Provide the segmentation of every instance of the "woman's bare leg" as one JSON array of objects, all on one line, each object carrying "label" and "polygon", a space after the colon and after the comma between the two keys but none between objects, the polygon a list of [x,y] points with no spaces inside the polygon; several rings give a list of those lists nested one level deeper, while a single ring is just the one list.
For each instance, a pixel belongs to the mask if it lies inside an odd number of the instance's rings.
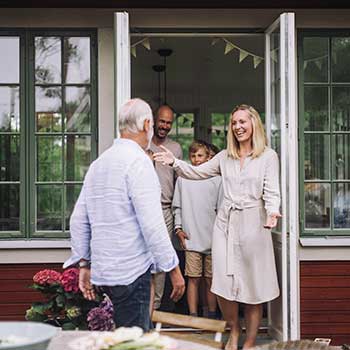
[{"label": "woman's bare leg", "polygon": [[262,317],[262,304],[253,305],[249,304],[245,304],[245,308],[244,312],[245,316],[246,332],[246,339],[244,344],[243,346],[243,350],[251,348],[255,346],[256,339],[258,332],[259,327]]},{"label": "woman's bare leg", "polygon": [[227,325],[231,328],[230,333],[229,339],[225,347],[225,350],[238,350],[238,342],[240,333],[239,316],[238,311],[239,307],[238,303],[234,301],[230,301],[219,296],[217,296],[218,302],[222,313],[224,318],[227,323]]}]

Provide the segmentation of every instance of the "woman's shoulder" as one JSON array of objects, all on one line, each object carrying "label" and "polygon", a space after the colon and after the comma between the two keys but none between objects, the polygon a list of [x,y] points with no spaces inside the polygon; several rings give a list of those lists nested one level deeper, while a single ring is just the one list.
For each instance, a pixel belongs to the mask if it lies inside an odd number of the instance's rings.
[{"label": "woman's shoulder", "polygon": [[268,146],[266,146],[262,154],[265,157],[270,158],[274,157],[278,157],[278,155],[276,151],[270,147]]}]

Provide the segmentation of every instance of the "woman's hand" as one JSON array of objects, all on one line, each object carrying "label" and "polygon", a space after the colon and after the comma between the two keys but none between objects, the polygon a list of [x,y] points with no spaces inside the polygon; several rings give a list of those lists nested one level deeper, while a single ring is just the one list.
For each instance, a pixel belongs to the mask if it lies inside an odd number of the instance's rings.
[{"label": "woman's hand", "polygon": [[279,218],[283,217],[278,213],[274,213],[272,214],[271,214],[267,217],[266,222],[264,226],[264,228],[271,229],[277,226],[278,221],[278,217]]},{"label": "woman's hand", "polygon": [[175,157],[172,152],[165,147],[163,146],[159,146],[165,151],[163,152],[158,152],[153,154],[153,156],[154,160],[163,164],[164,165],[168,165],[172,166],[175,160]]}]

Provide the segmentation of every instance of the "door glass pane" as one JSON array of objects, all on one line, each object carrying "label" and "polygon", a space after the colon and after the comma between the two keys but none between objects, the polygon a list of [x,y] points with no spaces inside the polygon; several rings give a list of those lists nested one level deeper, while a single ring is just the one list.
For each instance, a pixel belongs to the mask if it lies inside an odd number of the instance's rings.
[{"label": "door glass pane", "polygon": [[350,183],[336,183],[335,186],[335,193],[333,201],[334,211],[334,228],[350,228]]},{"label": "door glass pane", "polygon": [[332,38],[332,82],[350,82],[350,67],[349,63],[350,59],[350,37],[340,37],[336,38]]},{"label": "door glass pane", "polygon": [[66,180],[71,181],[82,181],[88,169],[89,165],[91,161],[91,136],[65,135],[65,151],[66,173]]},{"label": "door glass pane", "polygon": [[20,167],[20,137],[15,135],[6,135],[2,134],[4,135],[0,135],[0,181],[19,181]]},{"label": "door glass pane", "polygon": [[303,43],[303,47],[304,55],[303,59],[304,79],[305,82],[328,82],[328,51],[329,39],[326,37],[310,37],[308,38],[304,38]]},{"label": "door glass pane", "polygon": [[62,137],[58,136],[37,136],[37,181],[62,181]]},{"label": "door glass pane", "polygon": [[44,88],[40,87],[36,87],[35,105],[36,119],[36,127],[38,132],[61,132],[61,121],[62,117],[61,113],[62,107],[62,99],[61,88],[57,87]]},{"label": "door glass pane", "polygon": [[19,188],[19,184],[0,184],[0,203],[1,201],[0,210],[0,231],[19,231],[19,211],[20,205]]},{"label": "door glass pane", "polygon": [[58,37],[35,37],[35,76],[37,84],[44,84],[61,83],[61,39]]},{"label": "door glass pane", "polygon": [[328,113],[328,87],[315,87],[305,86],[304,89],[304,127],[306,131],[325,131],[329,130]]},{"label": "door glass pane", "polygon": [[211,116],[211,142],[221,150],[225,149],[226,147],[227,128],[229,124],[230,117],[230,113],[212,113]]},{"label": "door glass pane", "polygon": [[74,208],[74,206],[79,196],[82,186],[81,184],[70,184],[65,186],[66,192],[66,204],[65,229],[66,231],[70,229],[69,225],[70,217]]},{"label": "door glass pane", "polygon": [[271,95],[271,118],[270,122],[271,138],[271,147],[280,155],[280,137],[281,133],[280,126],[280,97],[281,84],[280,73],[280,49],[279,47],[280,43],[280,39],[279,28],[270,35],[270,57],[271,87],[270,91]]},{"label": "door glass pane", "polygon": [[19,84],[20,59],[19,61],[20,55],[20,41],[19,37],[10,37],[0,36],[0,52],[2,53],[0,56],[0,83],[4,83]]},{"label": "door glass pane", "polygon": [[71,37],[64,39],[64,82],[69,83],[90,83],[90,38],[86,37]]},{"label": "door glass pane", "polygon": [[37,188],[37,223],[36,221],[38,231],[62,231],[62,186],[58,185],[38,185]]},{"label": "door glass pane", "polygon": [[305,180],[312,180],[319,179],[326,180],[330,179],[330,135],[314,134],[306,134],[305,138],[304,155],[305,153],[304,162]]},{"label": "door glass pane", "polygon": [[338,180],[339,179],[345,179],[350,180],[350,134],[343,135],[336,135],[333,137],[333,141],[335,156],[333,160],[333,166],[334,172],[333,177]]},{"label": "door glass pane", "polygon": [[331,193],[331,189],[330,184],[320,183],[307,183],[304,185],[305,205],[305,228],[330,228],[330,215]]},{"label": "door glass pane", "polygon": [[1,86],[0,89],[0,131],[11,132],[20,132],[19,104],[19,87],[13,87]]},{"label": "door glass pane", "polygon": [[183,154],[183,159],[188,160],[189,158],[188,149],[194,138],[194,113],[175,113],[174,117],[175,119],[172,129],[169,134],[170,137],[176,141],[182,146]]},{"label": "door glass pane", "polygon": [[338,131],[350,131],[350,87],[334,87],[332,90],[332,108],[333,126],[333,130]]},{"label": "door glass pane", "polygon": [[67,87],[65,96],[66,100],[65,109],[65,127],[67,131],[72,132],[76,131],[79,132],[90,132],[90,93],[88,88],[84,87]]}]

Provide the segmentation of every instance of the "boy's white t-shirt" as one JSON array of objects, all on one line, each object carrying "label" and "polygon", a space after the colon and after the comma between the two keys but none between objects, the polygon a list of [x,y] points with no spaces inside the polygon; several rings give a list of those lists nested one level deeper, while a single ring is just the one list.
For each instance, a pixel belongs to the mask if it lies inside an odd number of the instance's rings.
[{"label": "boy's white t-shirt", "polygon": [[190,180],[182,178],[177,178],[173,200],[174,225],[175,229],[180,228],[188,235],[189,240],[186,240],[186,249],[192,251],[208,254],[210,254],[212,241],[212,236],[215,219],[222,200],[221,175],[203,180]]}]

